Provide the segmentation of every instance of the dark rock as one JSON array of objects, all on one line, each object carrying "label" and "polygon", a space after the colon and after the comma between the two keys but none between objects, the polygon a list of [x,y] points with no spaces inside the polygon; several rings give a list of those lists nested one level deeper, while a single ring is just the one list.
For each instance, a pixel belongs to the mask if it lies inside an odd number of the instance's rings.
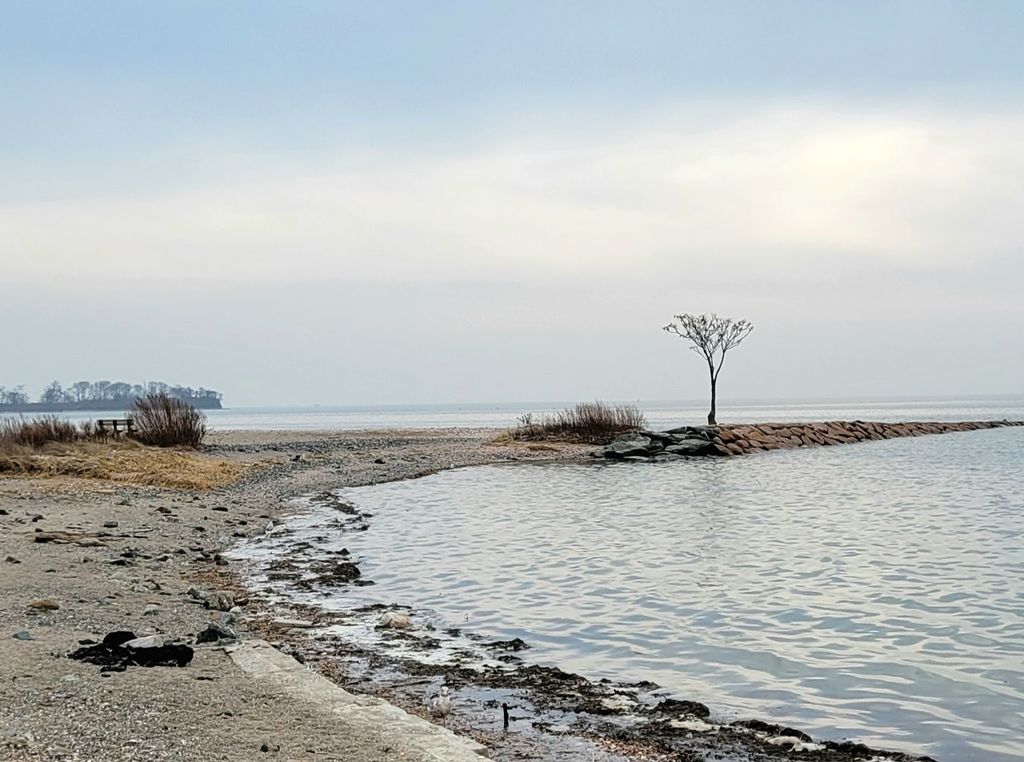
[{"label": "dark rock", "polygon": [[709,718],[711,713],[709,708],[705,705],[698,702],[668,698],[661,701],[649,711],[653,714],[673,716],[694,716],[703,719]]},{"label": "dark rock", "polygon": [[677,435],[667,432],[658,432],[647,430],[640,431],[640,435],[648,438],[665,446],[675,443],[678,439]]},{"label": "dark rock", "polygon": [[626,434],[617,438],[605,448],[603,455],[607,458],[620,459],[632,456],[649,456],[662,449],[661,443],[655,444],[651,438],[640,434]]},{"label": "dark rock", "polygon": [[530,646],[524,641],[518,637],[510,640],[502,641],[495,641],[487,644],[488,647],[495,650],[509,651],[516,652],[530,648]]},{"label": "dark rock", "polygon": [[213,643],[218,643],[224,641],[233,641],[238,639],[237,634],[229,627],[216,621],[210,621],[204,630],[196,635],[196,644]]},{"label": "dark rock", "polygon": [[671,454],[676,455],[693,456],[706,454],[713,445],[709,440],[698,438],[687,438],[679,440],[676,444],[669,445],[665,447],[665,452]]},{"label": "dark rock", "polygon": [[33,640],[31,633],[27,630],[19,630],[12,635],[13,639],[25,641]]},{"label": "dark rock", "polygon": [[[807,734],[795,729],[785,726],[769,723],[755,719],[736,721],[733,725],[764,733],[770,736],[790,736],[798,738],[804,742],[812,742],[812,738]],[[863,748],[867,751],[867,746]]]},{"label": "dark rock", "polygon": [[674,435],[681,438],[700,438],[709,441],[714,438],[718,431],[717,427],[707,426],[684,426],[668,430],[664,433]]}]

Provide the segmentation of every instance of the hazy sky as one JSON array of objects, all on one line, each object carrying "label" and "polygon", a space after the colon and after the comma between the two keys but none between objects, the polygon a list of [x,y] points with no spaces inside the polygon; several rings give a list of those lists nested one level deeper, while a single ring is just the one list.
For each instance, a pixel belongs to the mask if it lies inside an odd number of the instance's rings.
[{"label": "hazy sky", "polygon": [[704,369],[682,342],[658,330],[677,311],[713,311],[754,320],[756,331],[728,361],[720,390],[726,398],[1021,393],[1024,360],[1024,3],[981,0],[900,2],[762,2],[442,2],[0,1],[0,326],[0,385],[26,383],[34,394],[52,378],[156,379],[219,388],[233,405],[695,398],[705,395]]}]

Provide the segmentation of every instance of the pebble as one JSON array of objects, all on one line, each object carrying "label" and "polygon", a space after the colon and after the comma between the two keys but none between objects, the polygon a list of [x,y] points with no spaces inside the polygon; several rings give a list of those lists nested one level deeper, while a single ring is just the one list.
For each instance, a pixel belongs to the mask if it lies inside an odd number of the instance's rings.
[{"label": "pebble", "polygon": [[37,610],[43,610],[50,611],[57,610],[61,607],[57,602],[52,599],[47,598],[45,599],[39,599],[31,601],[28,605],[29,608]]},{"label": "pebble", "polygon": [[105,521],[102,526],[105,528],[117,528],[119,524],[118,525],[118,521],[112,520],[109,521]]},{"label": "pebble", "polygon": [[162,608],[156,604],[149,604],[144,608],[143,615],[146,616],[150,616],[158,614]]},{"label": "pebble", "polygon": [[6,563],[16,564],[21,563],[19,559],[18,559],[13,556],[9,555],[4,559]]},{"label": "pebble", "polygon": [[378,622],[377,627],[381,628],[396,629],[410,629],[412,626],[412,618],[407,614],[395,612],[386,612]]},{"label": "pebble", "polygon": [[27,630],[19,630],[12,635],[13,639],[25,641],[33,640],[31,633]]}]

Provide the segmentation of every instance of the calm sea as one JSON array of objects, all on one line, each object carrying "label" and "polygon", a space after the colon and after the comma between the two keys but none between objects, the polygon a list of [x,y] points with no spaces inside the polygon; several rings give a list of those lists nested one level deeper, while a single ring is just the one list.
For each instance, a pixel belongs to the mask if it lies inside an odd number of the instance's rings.
[{"label": "calm sea", "polygon": [[[211,429],[218,430],[338,430],[514,426],[520,413],[530,412],[540,415],[562,409],[570,403],[534,403],[493,404],[281,407],[244,407],[207,411]],[[1024,396],[1010,397],[974,397],[914,400],[904,399],[798,400],[748,400],[724,404],[719,411],[719,420],[739,422],[857,419],[890,421],[1024,418]],[[652,427],[664,427],[705,422],[707,411],[706,401],[647,401],[634,403],[644,410]],[[115,417],[115,413],[82,411],[61,415],[74,420]]]}]

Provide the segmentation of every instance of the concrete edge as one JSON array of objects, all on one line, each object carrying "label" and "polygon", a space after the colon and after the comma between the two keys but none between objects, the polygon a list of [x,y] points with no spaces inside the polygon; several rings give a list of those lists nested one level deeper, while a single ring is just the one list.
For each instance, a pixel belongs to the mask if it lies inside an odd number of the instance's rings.
[{"label": "concrete edge", "polygon": [[292,696],[317,704],[336,715],[339,732],[379,738],[381,743],[416,760],[443,762],[481,762],[488,750],[480,744],[405,711],[380,698],[353,695],[262,640],[250,640],[225,649],[234,664],[250,677],[270,683]]}]

